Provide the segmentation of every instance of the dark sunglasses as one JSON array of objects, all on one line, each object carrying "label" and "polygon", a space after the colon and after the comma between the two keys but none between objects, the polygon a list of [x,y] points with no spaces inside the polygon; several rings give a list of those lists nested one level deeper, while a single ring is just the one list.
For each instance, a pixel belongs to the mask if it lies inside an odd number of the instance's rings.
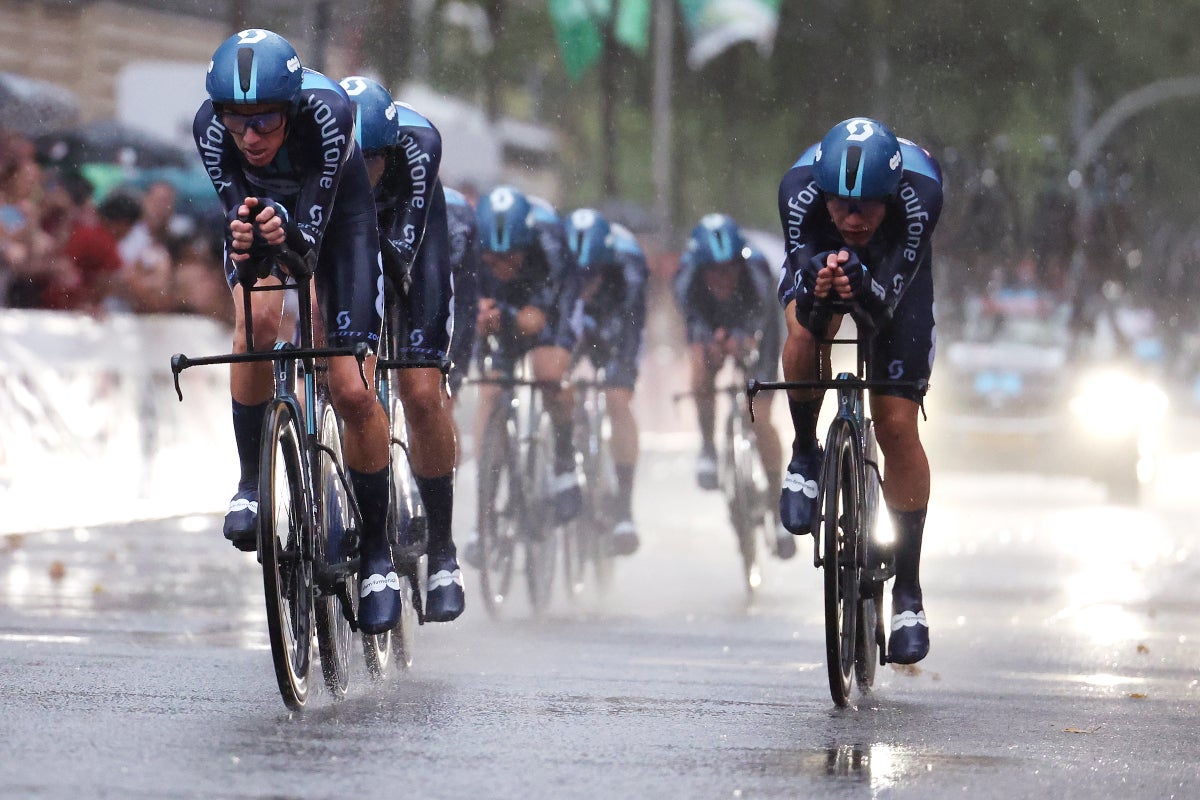
[{"label": "dark sunglasses", "polygon": [[254,114],[240,114],[232,112],[223,112],[220,117],[222,124],[232,133],[236,135],[244,135],[248,129],[253,129],[259,136],[273,133],[281,128],[287,118],[283,111],[271,111]]},{"label": "dark sunglasses", "polygon": [[855,198],[843,198],[828,196],[827,203],[834,205],[843,210],[848,214],[865,214],[878,211],[886,206],[886,200],[879,199],[867,200]]}]

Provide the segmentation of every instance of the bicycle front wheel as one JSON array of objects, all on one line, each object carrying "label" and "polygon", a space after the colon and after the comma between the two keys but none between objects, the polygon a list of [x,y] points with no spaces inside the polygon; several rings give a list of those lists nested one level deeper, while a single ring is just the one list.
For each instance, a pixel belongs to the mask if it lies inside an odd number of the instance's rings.
[{"label": "bicycle front wheel", "polygon": [[311,558],[311,521],[306,500],[305,482],[299,431],[290,406],[281,400],[271,404],[264,422],[259,479],[259,550],[263,572],[269,640],[278,684],[284,703],[293,710],[302,710],[309,695],[313,625],[313,580]]},{"label": "bicycle front wheel", "polygon": [[762,520],[763,497],[754,483],[754,469],[758,458],[748,420],[735,408],[731,410],[726,425],[726,437],[724,457],[724,479],[731,522],[735,531],[742,563],[743,584],[750,596],[761,586],[762,577],[757,544],[758,528]]},{"label": "bicycle front wheel", "polygon": [[861,517],[859,500],[861,496],[862,454],[851,424],[843,419],[835,419],[828,434],[820,485],[821,530],[823,547],[824,597],[828,676],[832,699],[838,707],[847,705],[851,690],[857,644],[856,633],[859,610],[859,574],[858,553]]}]

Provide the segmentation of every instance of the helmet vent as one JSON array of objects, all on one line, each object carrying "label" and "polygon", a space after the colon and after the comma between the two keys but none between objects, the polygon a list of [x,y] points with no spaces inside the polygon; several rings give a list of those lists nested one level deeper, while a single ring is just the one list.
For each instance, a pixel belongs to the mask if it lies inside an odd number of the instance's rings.
[{"label": "helmet vent", "polygon": [[847,148],[845,156],[845,188],[854,194],[860,175],[860,164],[863,153],[862,147],[852,146]]},{"label": "helmet vent", "polygon": [[251,89],[252,69],[254,57],[254,49],[247,47],[239,48],[237,55],[238,69],[238,77],[241,90],[243,94],[249,93]]}]

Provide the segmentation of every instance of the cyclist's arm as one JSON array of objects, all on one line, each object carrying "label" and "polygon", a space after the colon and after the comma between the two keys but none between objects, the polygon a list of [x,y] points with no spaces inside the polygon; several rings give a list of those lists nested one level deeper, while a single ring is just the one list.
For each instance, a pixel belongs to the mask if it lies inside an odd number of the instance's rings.
[{"label": "cyclist's arm", "polygon": [[388,173],[385,177],[391,192],[397,199],[394,214],[381,242],[384,255],[390,266],[402,274],[406,273],[414,262],[424,235],[435,190],[440,186],[438,177],[442,152],[441,138],[437,129],[422,116],[404,106],[399,106],[401,117],[399,142],[390,155]]}]

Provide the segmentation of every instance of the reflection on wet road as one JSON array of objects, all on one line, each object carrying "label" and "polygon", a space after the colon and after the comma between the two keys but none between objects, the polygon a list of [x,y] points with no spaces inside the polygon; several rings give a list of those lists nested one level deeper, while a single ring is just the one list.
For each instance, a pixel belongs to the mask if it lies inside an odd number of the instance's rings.
[{"label": "reflection on wet road", "polygon": [[504,623],[490,623],[476,602],[459,624],[422,628],[413,670],[376,685],[360,670],[345,702],[318,695],[303,714],[289,714],[278,699],[267,651],[258,564],[224,544],[214,517],[10,537],[0,543],[0,733],[7,752],[0,764],[0,795],[17,797],[312,797],[352,796],[495,797],[1193,797],[1200,794],[1193,717],[1200,690],[1200,543],[1190,496],[1165,483],[1143,509],[1109,507],[1090,484],[1015,476],[938,475],[922,574],[934,636],[931,658],[910,670],[880,669],[877,690],[846,710],[834,709],[826,690],[819,574],[805,560],[769,564],[760,598],[747,609],[739,586],[736,553],[717,498],[691,489],[691,452],[664,450],[647,455],[638,507],[647,546],[619,570],[611,596],[570,604],[563,595],[548,618],[537,622],[518,609]]}]

